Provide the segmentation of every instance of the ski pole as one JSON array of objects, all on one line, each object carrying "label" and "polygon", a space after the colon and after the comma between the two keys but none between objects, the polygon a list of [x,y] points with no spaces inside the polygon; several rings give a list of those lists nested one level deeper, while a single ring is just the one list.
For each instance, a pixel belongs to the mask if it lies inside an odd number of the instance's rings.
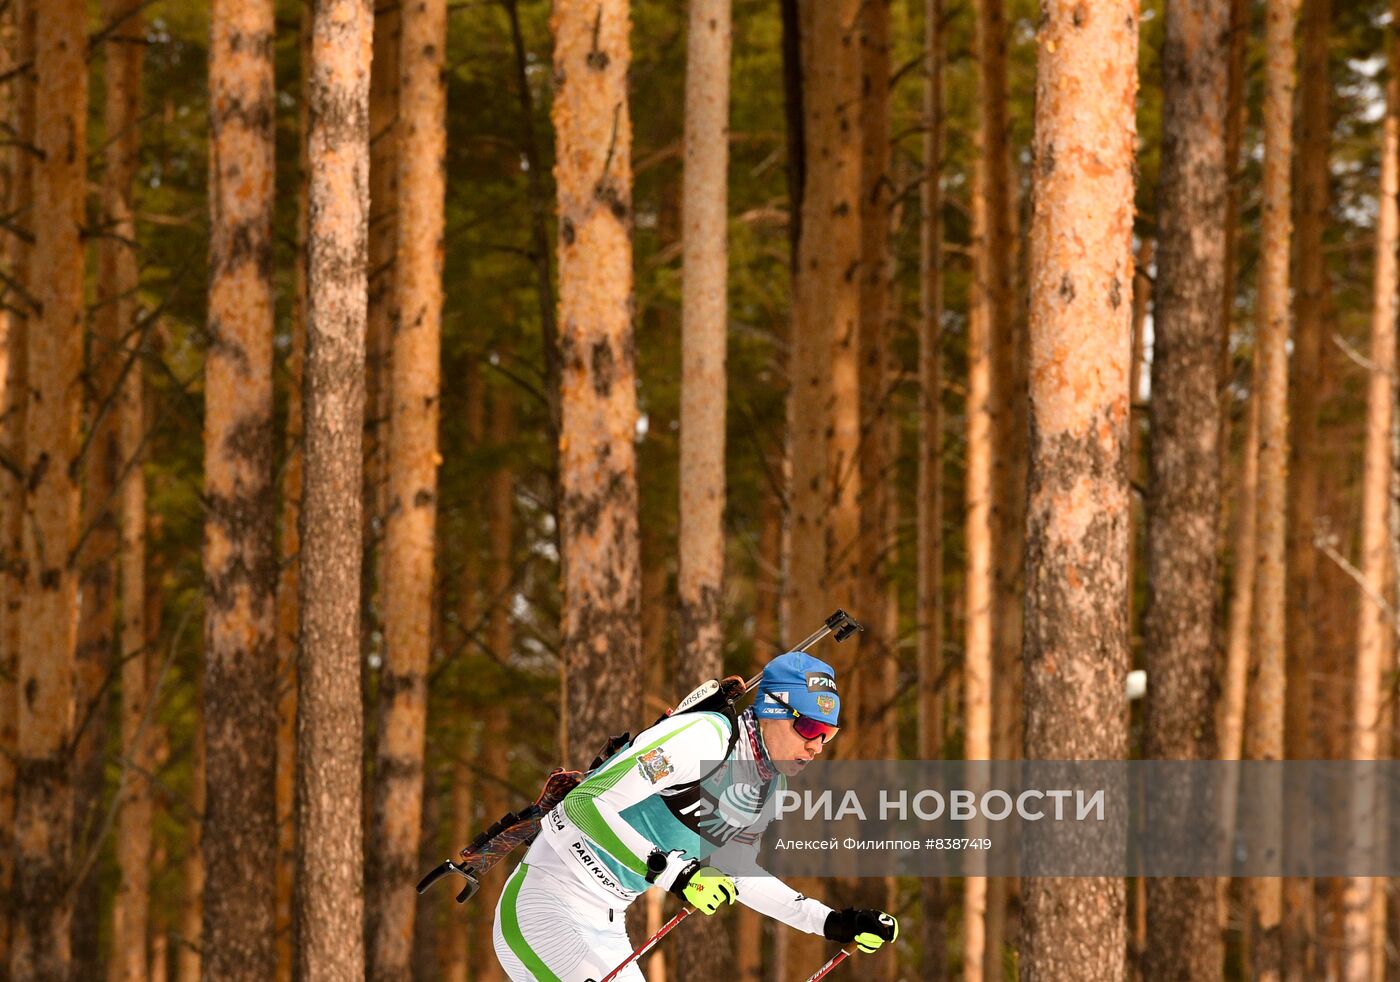
[{"label": "ski pole", "polygon": [[816,982],[826,976],[842,962],[854,954],[855,946],[853,942],[852,944],[844,947],[810,977],[806,982]]},{"label": "ski pole", "polygon": [[[842,609],[838,609],[827,618],[823,625],[791,650],[798,651],[805,651],[810,647],[823,639],[829,634],[835,631],[835,640],[839,643],[854,633],[863,629],[859,623]],[[749,692],[756,688],[762,676],[761,671],[745,682],[744,693]]]},{"label": "ski pole", "polygon": [[655,933],[603,978],[598,982],[610,982],[629,965],[651,950],[659,941],[682,921],[685,917],[694,912],[695,908],[687,904]]}]

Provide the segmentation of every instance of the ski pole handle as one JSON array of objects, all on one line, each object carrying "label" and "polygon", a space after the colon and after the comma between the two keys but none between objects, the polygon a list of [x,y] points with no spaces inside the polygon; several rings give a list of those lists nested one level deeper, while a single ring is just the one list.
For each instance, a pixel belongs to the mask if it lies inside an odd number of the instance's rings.
[{"label": "ski pole handle", "polygon": [[614,979],[629,965],[651,950],[658,942],[687,916],[694,912],[695,908],[689,905],[683,905],[679,912],[663,925],[657,932],[598,982],[610,982]]},{"label": "ski pole handle", "polygon": [[853,943],[844,947],[807,980],[807,982],[817,982],[822,979],[835,969],[839,964],[854,954],[856,945]]}]

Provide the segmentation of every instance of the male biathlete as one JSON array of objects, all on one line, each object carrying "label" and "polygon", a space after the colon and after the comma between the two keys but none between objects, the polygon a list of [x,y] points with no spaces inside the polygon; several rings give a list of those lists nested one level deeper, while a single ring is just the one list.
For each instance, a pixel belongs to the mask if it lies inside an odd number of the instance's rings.
[{"label": "male biathlete", "polygon": [[[745,862],[756,875],[729,874],[706,863],[744,848],[750,857],[773,813],[770,801],[837,735],[840,703],[832,667],[816,658],[795,650],[772,660],[763,671],[755,703],[741,714],[705,711],[680,712],[662,719],[597,768],[544,817],[541,832],[505,886],[495,911],[494,946],[500,962],[511,979],[569,982],[603,978],[632,953],[623,918],[627,907],[652,885],[668,890],[702,913],[711,914],[736,900],[795,928],[870,952],[898,936],[898,923],[892,915],[875,909],[834,910]],[[634,963],[617,976],[618,982],[643,982]]]}]

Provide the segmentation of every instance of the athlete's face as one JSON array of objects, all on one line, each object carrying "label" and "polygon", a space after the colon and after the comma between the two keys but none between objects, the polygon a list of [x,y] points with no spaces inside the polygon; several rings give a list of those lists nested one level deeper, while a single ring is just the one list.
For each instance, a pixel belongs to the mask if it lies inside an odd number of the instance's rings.
[{"label": "athlete's face", "polygon": [[791,720],[763,718],[760,722],[761,732],[768,753],[779,772],[790,777],[795,775],[824,750],[824,737],[807,740],[800,736],[793,727]]}]

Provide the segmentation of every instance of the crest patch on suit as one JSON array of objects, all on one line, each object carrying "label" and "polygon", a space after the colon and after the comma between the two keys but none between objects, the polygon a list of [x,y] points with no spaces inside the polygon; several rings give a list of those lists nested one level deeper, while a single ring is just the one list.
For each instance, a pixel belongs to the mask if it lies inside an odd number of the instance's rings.
[{"label": "crest patch on suit", "polygon": [[638,767],[642,774],[653,784],[674,772],[673,766],[661,748],[656,748],[638,757]]}]

